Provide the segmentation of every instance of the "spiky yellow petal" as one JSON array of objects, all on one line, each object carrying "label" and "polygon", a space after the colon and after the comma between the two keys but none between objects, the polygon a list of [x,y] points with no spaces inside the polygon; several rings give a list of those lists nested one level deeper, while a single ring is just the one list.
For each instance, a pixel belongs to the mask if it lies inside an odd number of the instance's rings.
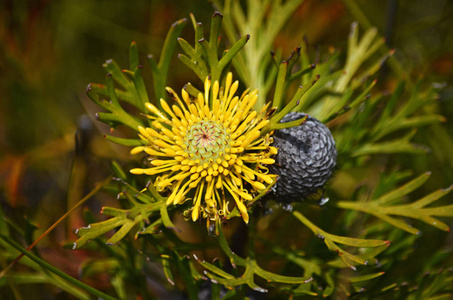
[{"label": "spiky yellow petal", "polygon": [[149,157],[150,165],[146,168],[136,168],[131,170],[132,174],[158,175],[153,183],[157,190],[168,195],[166,205],[177,205],[188,200],[192,200],[192,206],[184,215],[195,221],[201,217],[209,219],[208,225],[220,217],[229,217],[228,199],[232,198],[244,221],[248,223],[247,203],[251,203],[256,194],[264,190],[267,184],[275,183],[275,175],[267,174],[268,170],[265,166],[276,162],[271,157],[277,153],[277,148],[269,146],[273,138],[261,135],[261,129],[270,122],[264,118],[264,114],[256,112],[253,107],[257,100],[258,94],[256,90],[244,92],[240,97],[236,95],[239,85],[238,81],[233,82],[232,74],[228,73],[223,87],[207,78],[204,84],[204,92],[194,99],[183,89],[180,97],[170,88],[166,88],[168,92],[177,103],[171,105],[164,100],[160,100],[162,112],[153,105],[146,102],[145,107],[154,115],[149,117],[152,127],[138,127],[139,136],[148,145],[132,148],[131,154],[145,152]]}]

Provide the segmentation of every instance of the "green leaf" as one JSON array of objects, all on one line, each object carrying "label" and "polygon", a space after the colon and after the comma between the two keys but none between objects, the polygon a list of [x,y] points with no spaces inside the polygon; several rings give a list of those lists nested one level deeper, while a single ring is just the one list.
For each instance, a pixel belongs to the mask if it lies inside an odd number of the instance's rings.
[{"label": "green leaf", "polygon": [[[121,70],[118,64],[112,60],[108,60],[103,66],[108,73],[107,86],[93,84],[88,87],[87,92],[88,96],[97,104],[108,111],[110,113],[98,113],[99,119],[113,127],[119,124],[123,124],[137,130],[138,126],[143,126],[140,121],[136,119],[122,109],[119,100],[125,101],[137,107],[141,112],[146,113],[145,105],[149,100],[142,74],[143,68],[139,63],[139,59],[138,50],[135,42],[131,42],[129,60],[131,70]],[[158,65],[151,56],[148,57],[153,75],[153,82],[156,99],[164,98],[165,94],[165,88],[169,66],[177,42],[176,38],[181,32],[187,20],[183,19],[174,23],[168,33],[163,47],[161,56]],[[100,101],[99,95],[108,96],[112,102]],[[123,90],[114,88],[113,80],[121,86]],[[131,78],[126,77],[127,73]]]},{"label": "green leaf", "polygon": [[370,280],[376,278],[385,274],[385,272],[380,272],[376,273],[359,276],[350,277],[348,278],[350,282],[354,283],[359,282]]},{"label": "green leaf", "polygon": [[[87,94],[90,98],[92,100],[98,105],[104,108],[104,105],[108,104],[110,102],[104,101],[100,101],[99,99],[99,95],[102,96],[108,97],[109,96],[109,92],[106,85],[95,83],[90,83],[87,88]],[[133,104],[135,100],[134,99],[134,95],[131,94],[123,90],[116,88],[115,89],[115,93],[119,99],[128,103]]]},{"label": "green leaf", "polygon": [[211,21],[209,40],[212,46],[213,47],[217,49],[218,47],[218,43],[220,35],[220,31],[223,17],[223,15],[217,11],[215,11],[212,16]]},{"label": "green leaf", "polygon": [[[381,253],[386,250],[387,250],[390,243],[384,245],[373,248],[369,248],[364,252],[359,252],[361,253],[356,255],[361,261],[365,261],[367,265],[371,265],[376,263],[377,261],[376,257]],[[356,263],[355,265],[354,263],[352,268],[351,265],[346,264],[344,260],[341,256],[338,256],[337,258],[333,260],[328,262],[328,265],[337,268],[343,268],[347,267],[351,268],[355,270]]]},{"label": "green leaf", "polygon": [[232,60],[238,53],[243,48],[250,38],[250,35],[247,34],[237,41],[226,53],[221,59],[219,63],[219,69],[223,70]]},{"label": "green leaf", "polygon": [[420,145],[411,144],[409,141],[413,136],[415,134],[415,130],[414,130],[405,136],[399,139],[395,139],[395,140],[377,143],[373,143],[365,144],[353,152],[351,156],[360,156],[376,154],[406,153],[417,154],[422,154],[428,152],[427,148]]},{"label": "green leaf", "polygon": [[382,240],[366,239],[362,239],[346,237],[339,236],[331,234],[323,230],[311,222],[303,215],[298,211],[294,210],[293,213],[294,216],[311,230],[315,235],[324,240],[324,242],[328,248],[330,250],[338,254],[345,265],[355,270],[357,265],[366,265],[368,261],[359,256],[351,253],[343,249],[336,245],[337,243],[360,248],[386,248],[390,244],[389,241]]},{"label": "green leaf", "polygon": [[312,72],[316,67],[316,65],[314,64],[310,64],[309,66],[294,73],[289,76],[288,82],[292,82],[294,80],[298,79],[303,76]]},{"label": "green leaf", "polygon": [[245,268],[243,274],[239,277],[234,276],[216,266],[205,261],[201,261],[195,256],[196,260],[204,267],[207,269],[206,275],[215,283],[219,283],[229,287],[233,287],[245,284],[254,290],[265,293],[267,290],[262,288],[255,283],[255,275],[267,280],[267,282],[277,282],[291,284],[299,284],[311,282],[313,278],[294,277],[278,275],[271,272],[266,271],[259,267],[255,259],[250,256],[246,259],[240,257],[232,252],[226,240],[220,225],[220,221],[218,220],[217,228],[219,228],[219,232],[218,241],[221,248],[228,257],[234,268],[240,266]]},{"label": "green leaf", "polygon": [[280,64],[277,75],[277,79],[274,94],[272,105],[272,107],[276,107],[278,109],[281,105],[284,94],[285,88],[286,90],[286,86],[285,82],[287,73],[288,66],[286,61],[284,61],[280,63]]},{"label": "green leaf", "polygon": [[419,209],[424,207],[436,201],[451,192],[453,186],[450,186],[449,188],[443,189],[438,190],[422,198],[415,202],[411,205],[412,208]]},{"label": "green leaf", "polygon": [[256,88],[260,91],[255,108],[258,112],[264,106],[269,88],[267,83],[269,78],[273,80],[275,72],[268,73],[271,63],[269,53],[272,49],[275,39],[283,26],[291,16],[296,8],[302,4],[303,0],[291,0],[287,1],[249,1],[245,4],[235,1],[215,1],[216,5],[224,15],[223,25],[230,44],[235,44],[239,37],[243,37],[249,34],[252,38],[252,42],[246,47],[247,51],[240,52],[231,63],[239,75],[248,87],[252,88]]},{"label": "green leaf", "polygon": [[281,119],[294,109],[294,108],[300,104],[300,99],[314,86],[321,76],[317,75],[313,77],[309,83],[303,86],[299,86],[299,87],[296,93],[288,104],[278,113],[273,116],[270,120],[269,124],[264,127],[262,131],[262,134],[266,133],[275,128]]},{"label": "green leaf", "polygon": [[334,242],[339,243],[345,245],[356,247],[367,247],[365,248],[374,247],[378,247],[384,245],[388,246],[389,245],[389,241],[382,240],[368,239],[363,239],[347,237],[340,236],[334,235],[329,235],[329,239],[330,239]]},{"label": "green leaf", "polygon": [[386,120],[387,120],[391,117],[392,113],[394,113],[396,105],[400,99],[401,99],[405,89],[406,83],[406,81],[402,80],[400,80],[394,91],[393,90],[392,95],[390,99],[385,107],[383,114],[380,121],[381,123],[377,128],[385,127],[384,125]]},{"label": "green leaf", "polygon": [[133,84],[130,79],[127,78],[120,67],[119,66],[114,60],[110,59],[103,64],[103,66],[107,73],[111,75],[114,79],[117,82],[125,89],[129,91],[129,90],[133,90]]},{"label": "green leaf", "polygon": [[[423,114],[416,116],[411,116],[424,105],[434,101],[436,98],[434,89],[431,87],[425,92],[421,92],[421,80],[410,90],[409,99],[403,102],[401,101],[405,95],[404,94],[405,81],[401,80],[395,90],[378,122],[374,126],[371,132],[371,140],[374,142],[381,139],[385,136],[398,130],[432,124],[445,121],[443,116],[435,114]],[[399,109],[395,109],[399,103]]]},{"label": "green leaf", "polygon": [[103,136],[109,141],[122,145],[132,147],[143,146],[144,144],[144,142],[142,140],[138,139],[130,139],[120,138],[108,135]]},{"label": "green leaf", "polygon": [[166,205],[162,205],[160,212],[162,220],[162,224],[167,228],[173,229],[179,231],[180,231],[173,223],[170,218],[168,212],[167,207]]},{"label": "green leaf", "polygon": [[[351,33],[349,37],[347,56],[345,66],[337,79],[333,84],[332,91],[336,94],[342,94],[347,91],[348,87],[354,89],[362,85],[364,79],[374,73],[388,54],[386,54],[376,63],[372,64],[372,68],[363,73],[360,80],[356,81],[358,84],[351,83],[354,77],[363,64],[383,45],[383,39],[376,39],[377,33],[377,28],[368,28],[359,41],[358,32],[358,26],[354,23],[351,27]],[[344,106],[342,102],[339,108],[337,97],[327,97],[323,102],[322,110],[319,115],[323,120],[327,120],[338,111],[340,107]]]},{"label": "green leaf", "polygon": [[[272,244],[265,241],[262,241],[276,253],[283,256],[287,260],[299,266],[304,269],[304,277],[312,279],[313,275],[322,276],[321,271],[321,263],[315,259],[310,259],[310,260],[302,258],[296,251],[286,251]],[[318,289],[316,282],[314,280],[309,283],[304,283],[300,285],[295,289],[291,290],[290,292],[295,295],[304,294],[314,296],[319,295],[313,291]]]},{"label": "green leaf", "polygon": [[130,46],[129,51],[129,66],[130,70],[133,70],[137,68],[139,64],[139,57],[137,45],[135,41],[133,41]]},{"label": "green leaf", "polygon": [[377,81],[373,79],[364,89],[354,100],[350,101],[350,97],[352,97],[353,92],[353,88],[348,88],[344,94],[341,100],[334,106],[332,108],[331,112],[327,115],[323,116],[320,119],[321,122],[326,123],[343,114],[351,109],[356,107],[364,101],[368,99],[369,94],[368,94],[373,87]]},{"label": "green leaf", "polygon": [[179,54],[178,57],[181,61],[183,63],[195,73],[200,79],[200,81],[202,77],[206,79],[209,73],[208,72],[206,66],[205,68],[206,63],[196,59],[188,57],[182,54]]},{"label": "green leaf", "polygon": [[392,216],[408,217],[413,219],[417,219],[422,221],[441,230],[450,231],[450,226],[433,217],[453,217],[453,205],[440,206],[436,207],[425,207],[441,198],[449,193],[453,188],[452,186],[446,189],[436,191],[412,203],[393,205],[390,204],[399,200],[422,185],[429,177],[431,173],[427,172],[414,179],[405,185],[374,200],[366,202],[359,201],[355,202],[345,201],[341,201],[337,203],[338,207],[360,211],[373,215],[385,221],[394,226],[404,230],[413,234],[419,234],[418,230],[412,227],[403,221]]},{"label": "green leaf", "polygon": [[118,162],[113,160],[111,163],[111,166],[116,177],[122,180],[126,180],[127,176],[126,174]]},{"label": "green leaf", "polygon": [[225,68],[229,65],[231,61],[238,53],[249,39],[248,35],[233,43],[233,45],[220,60],[218,56],[219,50],[219,41],[220,29],[223,16],[219,13],[215,12],[212,17],[209,41],[204,38],[202,23],[197,23],[193,16],[191,16],[195,31],[195,46],[193,47],[186,41],[181,38],[177,39],[180,45],[186,55],[178,55],[178,57],[184,64],[195,72],[195,73],[203,83],[209,74],[212,82],[221,81],[221,77]]},{"label": "green leaf", "polygon": [[178,40],[178,36],[181,34],[182,30],[187,22],[187,19],[184,18],[173,23],[166,37],[161,53],[159,61],[156,65],[156,63],[151,55],[147,57],[151,68],[153,76],[153,82],[155,98],[157,105],[160,105],[160,99],[165,97],[166,94],[165,89],[167,83],[168,71],[170,67],[170,63],[174,53]]},{"label": "green leaf", "polygon": [[[203,260],[203,261],[198,259],[198,258],[195,254],[194,256],[195,260],[200,264],[207,270],[211,272],[228,280],[234,280],[235,278],[234,276],[226,272],[220,268],[214,265]],[[232,288],[235,285],[231,285]]]},{"label": "green leaf", "polygon": [[271,127],[272,130],[277,130],[299,126],[305,123],[308,117],[308,115],[306,115],[300,119],[288,122],[280,123],[273,124]]},{"label": "green leaf", "polygon": [[415,190],[424,184],[428,179],[431,175],[431,172],[426,172],[402,186],[384,195],[373,201],[376,205],[382,205],[389,204],[397,200],[399,200],[404,196]]},{"label": "green leaf", "polygon": [[[131,203],[132,204],[137,204],[137,200],[138,200],[142,203],[153,203],[162,201],[162,197],[155,190],[151,185],[148,186],[148,190],[152,193],[152,197],[146,193],[145,192],[146,189],[142,191],[139,191],[125,181],[120,179],[121,178],[115,178],[117,182],[118,182],[123,186],[123,190],[118,194],[118,197],[122,196],[126,196],[126,197]],[[157,195],[156,195],[151,192],[155,191]]]},{"label": "green leaf", "polygon": [[162,258],[161,262],[162,262],[163,269],[165,276],[170,284],[174,286],[175,284],[174,278],[171,269],[171,263],[168,255],[162,255],[161,258]]},{"label": "green leaf", "polygon": [[196,98],[201,92],[202,91],[200,91],[196,88],[189,82],[190,83],[187,83],[184,87],[184,88],[191,96]]},{"label": "green leaf", "polygon": [[159,202],[144,204],[138,205],[129,210],[125,210],[108,207],[104,207],[101,213],[108,216],[113,216],[110,219],[100,222],[88,225],[89,226],[77,229],[76,233],[79,237],[74,244],[73,249],[80,248],[90,241],[118,227],[120,227],[118,231],[109,239],[107,240],[106,244],[113,245],[117,243],[126,236],[132,228],[142,221],[148,221],[148,218],[153,214],[160,211],[161,207],[166,204]]},{"label": "green leaf", "polygon": [[143,67],[142,65],[138,65],[134,70],[133,76],[133,80],[135,88],[141,104],[141,108],[142,112],[146,111],[145,108],[145,103],[149,102],[147,92],[144,81],[142,75],[143,71]]},{"label": "green leaf", "polygon": [[430,115],[421,115],[421,116],[402,118],[404,119],[387,120],[386,126],[380,130],[378,135],[374,138],[375,140],[395,131],[408,128],[413,128],[443,122],[447,119],[441,115],[432,114]]},{"label": "green leaf", "polygon": [[335,284],[334,279],[333,281],[333,276],[329,273],[327,273],[325,279],[328,285],[325,289],[323,293],[323,296],[324,298],[329,296],[334,292]]},{"label": "green leaf", "polygon": [[356,270],[355,266],[360,265],[364,265],[368,264],[368,262],[359,257],[348,252],[344,250],[338,246],[329,238],[325,238],[324,241],[330,251],[335,252],[336,252],[347,266],[354,270]]},{"label": "green leaf", "polygon": [[[113,127],[119,124],[123,124],[135,130],[138,130],[138,126],[144,126],[141,122],[126,112],[124,110],[119,103],[119,99],[116,94],[116,89],[114,88],[114,84],[112,74],[108,73],[106,77],[106,89],[110,98],[111,102],[103,101],[99,101],[99,95],[95,92],[91,86],[87,89],[87,95],[97,104],[108,111],[110,113],[97,113],[96,115],[99,120],[104,122],[108,124]],[[134,92],[128,92],[134,94],[133,100],[134,99],[139,101],[139,97],[134,87]],[[133,104],[140,108],[140,103],[136,101]]]}]

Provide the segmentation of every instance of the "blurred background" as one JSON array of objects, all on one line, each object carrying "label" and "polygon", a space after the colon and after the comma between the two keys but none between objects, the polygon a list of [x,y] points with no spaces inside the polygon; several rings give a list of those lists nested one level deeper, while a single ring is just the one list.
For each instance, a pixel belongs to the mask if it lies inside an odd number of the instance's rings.
[{"label": "blurred background", "polygon": [[[85,95],[86,86],[91,82],[104,82],[105,73],[101,64],[107,59],[112,58],[125,68],[128,64],[128,50],[131,42],[136,41],[144,62],[147,54],[159,55],[167,32],[172,23],[193,13],[198,21],[208,24],[215,8],[209,1],[143,0],[134,1],[0,0],[0,201],[7,216],[28,219],[27,226],[37,226],[40,234],[94,187],[96,183],[110,175],[110,160],[116,159],[125,165],[130,158],[127,147],[116,146],[104,140],[103,135],[109,132],[109,127],[95,120],[95,113],[100,110]],[[453,112],[453,2],[446,0],[400,0],[375,1],[355,0],[306,0],[280,34],[275,47],[283,49],[285,57],[307,37],[310,47],[323,51],[331,47],[345,47],[351,23],[357,20],[362,27],[375,26],[395,51],[394,57],[406,73],[407,79],[415,81],[420,78],[443,87],[436,105],[430,108],[451,119]],[[453,156],[444,149],[453,149],[452,135],[453,127],[451,120],[441,125],[420,129],[415,139],[433,150],[428,155],[412,156],[400,161],[417,174],[429,170],[434,172],[426,188],[431,190],[451,185],[453,181]],[[74,240],[73,229],[85,225],[77,211],[41,244],[50,246],[43,253],[51,262],[70,274],[76,274],[79,261],[69,252],[54,254],[55,249],[67,241]],[[174,55],[168,84],[178,90],[188,81],[196,81],[196,77]],[[375,90],[392,90],[398,77],[390,67],[383,66]],[[114,201],[111,196],[98,195],[90,203],[96,213],[102,206]],[[192,41],[193,31],[189,21],[182,34],[187,40]],[[145,62],[145,74],[150,70]]]}]

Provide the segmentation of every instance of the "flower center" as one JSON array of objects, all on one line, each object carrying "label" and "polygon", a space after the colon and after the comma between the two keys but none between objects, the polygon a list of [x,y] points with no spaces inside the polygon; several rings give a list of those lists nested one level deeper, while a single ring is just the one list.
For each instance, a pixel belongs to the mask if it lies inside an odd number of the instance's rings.
[{"label": "flower center", "polygon": [[231,140],[229,133],[227,133],[223,125],[217,123],[217,122],[211,120],[209,121],[202,121],[194,123],[187,131],[184,141],[186,146],[186,150],[193,160],[199,159],[202,164],[206,162],[214,162],[219,156],[223,155],[228,147]]}]

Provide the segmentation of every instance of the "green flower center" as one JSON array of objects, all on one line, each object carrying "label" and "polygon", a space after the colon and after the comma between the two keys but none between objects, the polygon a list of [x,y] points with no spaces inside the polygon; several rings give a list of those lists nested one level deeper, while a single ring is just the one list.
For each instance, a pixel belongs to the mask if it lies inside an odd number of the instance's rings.
[{"label": "green flower center", "polygon": [[230,134],[226,132],[224,126],[213,121],[203,121],[194,123],[187,131],[185,139],[184,140],[187,151],[193,160],[199,159],[201,163],[212,162],[225,153],[225,151],[229,146],[230,140],[231,142]]}]

